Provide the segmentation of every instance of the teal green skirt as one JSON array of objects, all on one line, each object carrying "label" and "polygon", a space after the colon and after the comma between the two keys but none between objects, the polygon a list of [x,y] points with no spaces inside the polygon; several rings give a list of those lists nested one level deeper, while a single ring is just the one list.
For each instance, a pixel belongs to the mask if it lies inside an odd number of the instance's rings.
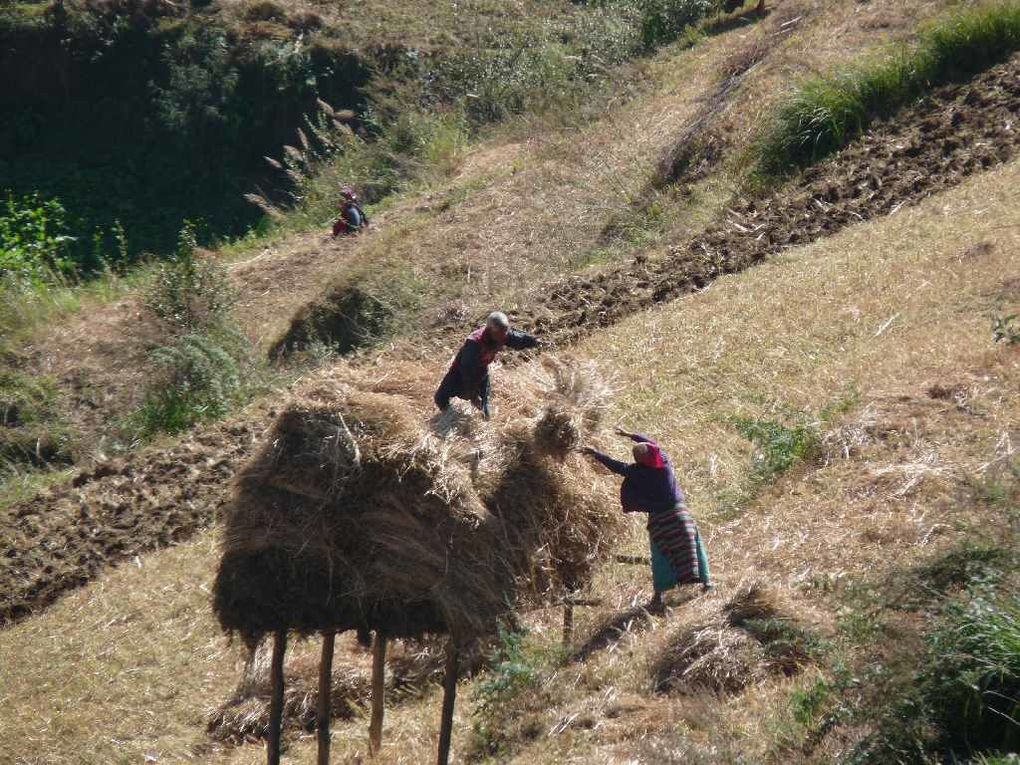
[{"label": "teal green skirt", "polygon": [[[650,540],[651,562],[653,581],[653,587],[656,592],[663,592],[674,588],[678,585],[679,579],[671,564],[655,543]],[[710,572],[707,554],[699,534],[696,530],[695,535],[696,549],[701,580],[704,585],[710,583]]]}]

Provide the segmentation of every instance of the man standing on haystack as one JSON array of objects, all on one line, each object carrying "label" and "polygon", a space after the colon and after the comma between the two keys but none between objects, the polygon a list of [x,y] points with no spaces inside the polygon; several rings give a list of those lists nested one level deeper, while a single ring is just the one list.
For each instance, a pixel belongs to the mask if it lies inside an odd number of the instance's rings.
[{"label": "man standing on haystack", "polygon": [[634,463],[629,464],[616,460],[589,447],[582,450],[613,472],[624,477],[621,489],[621,503],[624,512],[643,512],[649,514],[647,528],[649,532],[654,595],[647,609],[656,612],[664,611],[663,593],[680,585],[700,583],[705,591],[711,588],[708,560],[695,522],[687,509],[684,495],[677,483],[671,462],[659,445],[647,437],[617,428],[616,433],[632,440]]},{"label": "man standing on haystack", "polygon": [[457,354],[436,392],[434,399],[438,408],[443,412],[449,407],[451,398],[455,397],[467,400],[481,410],[485,420],[490,418],[489,398],[490,392],[490,382],[488,367],[504,347],[520,350],[538,347],[541,343],[536,337],[511,328],[508,318],[503,312],[490,313],[484,326],[470,334]]}]

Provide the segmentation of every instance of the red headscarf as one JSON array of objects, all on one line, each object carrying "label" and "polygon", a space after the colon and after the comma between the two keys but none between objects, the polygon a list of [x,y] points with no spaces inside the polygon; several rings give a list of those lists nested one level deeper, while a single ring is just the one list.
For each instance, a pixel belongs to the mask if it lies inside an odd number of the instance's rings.
[{"label": "red headscarf", "polygon": [[642,454],[637,458],[637,463],[647,467],[661,469],[665,467],[665,463],[660,446],[653,442],[644,442],[644,449]]}]

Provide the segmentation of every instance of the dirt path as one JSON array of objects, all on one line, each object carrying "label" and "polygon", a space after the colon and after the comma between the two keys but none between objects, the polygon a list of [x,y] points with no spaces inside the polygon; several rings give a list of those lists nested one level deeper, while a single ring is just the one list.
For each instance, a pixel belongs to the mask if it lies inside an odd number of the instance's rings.
[{"label": "dirt path", "polygon": [[[894,212],[1013,157],[1020,146],[1020,55],[965,84],[942,89],[919,106],[900,114],[896,121],[876,126],[864,139],[806,173],[795,184],[768,198],[747,201],[702,235],[673,248],[660,259],[636,262],[589,277],[575,277],[536,291],[514,317],[561,347],[651,305],[703,288],[720,275],[739,271],[785,249],[828,236],[851,224]],[[168,450],[150,449],[116,465],[107,465],[6,511],[0,518],[0,540],[7,551],[0,561],[0,627],[44,607],[65,591],[89,581],[102,567],[186,537],[209,523],[228,494],[230,477],[250,453],[271,415],[255,409],[239,420],[202,431]],[[420,339],[399,344],[390,354],[409,356],[445,354],[459,341],[466,328],[458,324],[442,327],[427,344]]]}]

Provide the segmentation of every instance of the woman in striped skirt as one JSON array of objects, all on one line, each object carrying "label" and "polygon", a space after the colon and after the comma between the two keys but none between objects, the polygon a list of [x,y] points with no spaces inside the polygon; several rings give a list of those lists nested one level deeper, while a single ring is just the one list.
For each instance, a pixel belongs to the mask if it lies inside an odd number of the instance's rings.
[{"label": "woman in striped skirt", "polygon": [[695,522],[687,509],[683,492],[678,486],[670,460],[657,443],[642,435],[628,432],[618,428],[616,433],[632,440],[634,462],[629,464],[614,459],[589,447],[582,450],[615,473],[624,477],[620,495],[623,512],[647,512],[651,555],[654,594],[648,609],[658,611],[663,609],[663,592],[683,584],[701,583],[704,590],[711,588],[708,560]]}]

